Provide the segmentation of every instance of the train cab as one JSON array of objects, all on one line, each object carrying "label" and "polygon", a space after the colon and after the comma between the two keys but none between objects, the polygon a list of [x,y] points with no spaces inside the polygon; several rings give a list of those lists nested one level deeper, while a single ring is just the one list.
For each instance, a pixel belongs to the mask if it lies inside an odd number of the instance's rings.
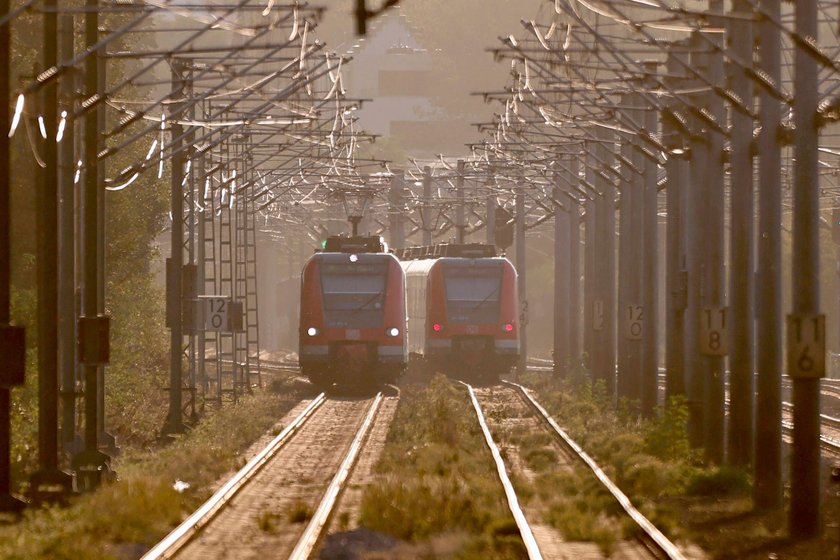
[{"label": "train cab", "polygon": [[505,257],[497,257],[491,247],[477,245],[445,246],[430,253],[405,252],[402,264],[406,274],[409,323],[409,349],[412,354],[423,359],[436,369],[455,375],[494,378],[508,371],[516,363],[519,353],[519,333],[517,275],[514,267]]},{"label": "train cab", "polygon": [[302,372],[317,385],[341,384],[347,385],[394,382],[404,370],[407,360],[406,306],[404,273],[395,257],[385,251],[378,237],[329,238],[324,250],[312,256],[304,267],[301,279],[301,307],[299,329],[299,356]]}]

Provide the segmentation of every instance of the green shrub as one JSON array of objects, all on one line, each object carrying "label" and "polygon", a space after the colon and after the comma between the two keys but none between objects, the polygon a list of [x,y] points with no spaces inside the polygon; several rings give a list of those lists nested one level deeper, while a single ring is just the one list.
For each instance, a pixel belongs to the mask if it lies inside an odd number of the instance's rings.
[{"label": "green shrub", "polygon": [[625,466],[621,479],[623,491],[628,495],[649,498],[655,498],[682,493],[685,487],[685,472],[678,463],[666,462],[651,456],[639,455]]},{"label": "green shrub", "polygon": [[664,408],[658,410],[654,418],[648,422],[644,434],[645,446],[648,453],[664,460],[682,460],[692,455],[687,433],[687,428],[689,412],[685,397],[672,397]]},{"label": "green shrub", "polygon": [[734,496],[748,494],[751,490],[751,483],[749,475],[743,470],[732,467],[721,467],[706,471],[698,472],[689,480],[686,491],[688,495],[697,496]]}]

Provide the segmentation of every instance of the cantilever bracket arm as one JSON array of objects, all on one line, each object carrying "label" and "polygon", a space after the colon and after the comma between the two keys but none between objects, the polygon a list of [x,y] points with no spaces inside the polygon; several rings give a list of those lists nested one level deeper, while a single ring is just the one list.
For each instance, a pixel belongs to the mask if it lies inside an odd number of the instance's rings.
[{"label": "cantilever bracket arm", "polygon": [[361,36],[366,35],[367,21],[379,15],[388,9],[398,4],[400,0],[384,0],[383,4],[378,9],[368,10],[366,4],[367,0],[356,0],[356,8],[355,12],[357,27],[357,34]]}]

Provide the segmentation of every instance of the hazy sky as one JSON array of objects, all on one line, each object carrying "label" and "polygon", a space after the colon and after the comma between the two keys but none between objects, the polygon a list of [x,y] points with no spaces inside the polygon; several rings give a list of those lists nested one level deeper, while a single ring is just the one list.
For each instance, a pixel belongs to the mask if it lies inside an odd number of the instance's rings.
[{"label": "hazy sky", "polygon": [[[404,0],[394,9],[405,15],[416,31],[415,38],[429,51],[435,53],[440,60],[438,67],[441,75],[435,77],[437,103],[446,105],[447,118],[452,122],[452,128],[447,132],[448,144],[459,146],[482,139],[479,133],[472,123],[489,121],[496,107],[484,104],[482,97],[470,96],[474,92],[501,89],[507,82],[510,63],[497,63],[487,50],[500,46],[499,37],[511,34],[521,35],[524,31],[520,21],[533,19],[540,13],[552,9],[551,4],[543,0]],[[352,14],[353,0],[332,0],[323,3],[328,8],[317,32],[318,36],[327,43],[328,49],[344,53],[360,42],[355,33],[355,22]],[[367,0],[369,8],[380,4],[381,0]],[[458,155],[462,155],[467,151],[465,146]],[[376,25],[375,19],[369,25]]]}]

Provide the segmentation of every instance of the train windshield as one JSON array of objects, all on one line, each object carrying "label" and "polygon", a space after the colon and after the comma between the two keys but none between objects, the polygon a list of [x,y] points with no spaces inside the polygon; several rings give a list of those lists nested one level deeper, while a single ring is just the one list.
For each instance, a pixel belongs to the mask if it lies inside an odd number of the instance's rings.
[{"label": "train windshield", "polygon": [[481,324],[498,322],[502,271],[502,263],[486,263],[479,266],[459,266],[450,264],[444,267],[444,277],[446,293],[448,319],[452,322],[459,323]]},{"label": "train windshield", "polygon": [[385,291],[389,264],[384,263],[359,263],[323,264],[321,274],[325,319],[327,326],[335,328],[365,328],[382,327],[385,298]]}]

